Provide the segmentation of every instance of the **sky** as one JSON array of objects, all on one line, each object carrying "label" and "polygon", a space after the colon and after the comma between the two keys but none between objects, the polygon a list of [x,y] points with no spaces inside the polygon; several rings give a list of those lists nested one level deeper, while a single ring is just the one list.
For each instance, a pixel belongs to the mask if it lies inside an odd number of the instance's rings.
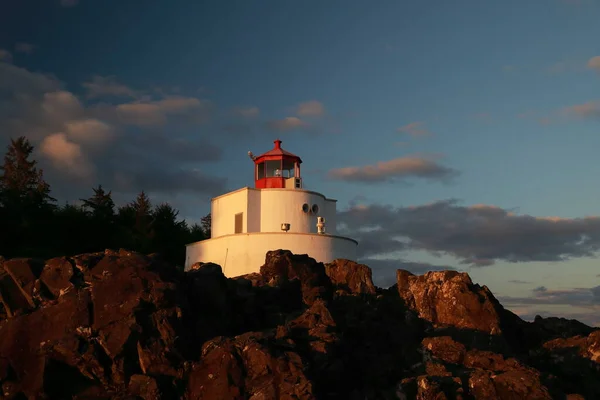
[{"label": "sky", "polygon": [[599,0],[433,0],[429,1],[287,0],[162,0],[0,0],[0,146],[5,149],[10,137],[27,136],[35,147],[35,155],[56,197],[63,203],[90,196],[98,184],[112,191],[116,202],[123,205],[144,189],[155,202],[169,201],[191,223],[209,212],[211,197],[253,184],[253,168],[246,152],[263,153],[273,148],[273,140],[281,138],[283,148],[302,157],[304,187],[338,200],[339,231],[360,241],[359,260],[372,267],[376,285],[393,285],[396,269],[403,268],[419,274],[431,269],[451,268],[468,272],[475,282],[489,287],[502,304],[528,320],[536,315],[574,318],[600,327],[600,196],[598,150],[600,146],[600,35]]}]

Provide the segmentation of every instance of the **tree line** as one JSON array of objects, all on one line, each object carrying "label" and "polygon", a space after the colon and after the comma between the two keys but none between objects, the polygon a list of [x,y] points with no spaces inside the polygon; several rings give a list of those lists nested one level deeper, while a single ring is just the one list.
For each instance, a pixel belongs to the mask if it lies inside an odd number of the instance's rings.
[{"label": "tree line", "polygon": [[185,244],[210,238],[210,214],[201,219],[201,223],[189,225],[178,216],[179,212],[167,203],[153,205],[146,193],[142,191],[128,204],[118,207],[114,204],[111,192],[99,185],[91,191],[89,198],[80,199],[81,204],[76,205],[67,203],[60,205],[51,195],[50,185],[44,180],[43,172],[32,157],[33,147],[25,136],[10,140],[0,171],[0,255],[6,258],[21,257],[49,258],[58,256],[100,251],[106,248],[124,248],[144,253],[159,253],[168,261],[179,266],[183,265],[185,258]]}]

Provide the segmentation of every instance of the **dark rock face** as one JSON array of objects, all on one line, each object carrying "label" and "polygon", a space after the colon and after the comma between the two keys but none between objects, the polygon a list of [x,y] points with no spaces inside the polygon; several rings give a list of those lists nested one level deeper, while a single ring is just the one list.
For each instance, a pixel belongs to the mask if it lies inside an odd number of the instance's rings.
[{"label": "dark rock face", "polygon": [[162,262],[157,255],[147,256],[123,250],[41,260],[27,259],[0,260],[0,372],[1,398],[62,399],[322,399],[592,399],[600,397],[600,331],[575,321],[552,318],[527,323],[503,308],[487,288],[472,283],[468,275],[452,271],[432,272],[418,277],[400,269],[397,285],[387,290],[374,287],[369,267],[343,259],[324,265],[307,256],[281,250],[269,252],[259,273],[227,280],[218,264],[199,264],[185,274]]}]

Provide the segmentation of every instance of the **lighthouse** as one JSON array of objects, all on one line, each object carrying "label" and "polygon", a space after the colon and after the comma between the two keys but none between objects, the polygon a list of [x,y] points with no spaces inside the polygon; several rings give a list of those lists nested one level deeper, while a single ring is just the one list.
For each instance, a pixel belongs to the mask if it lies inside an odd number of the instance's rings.
[{"label": "lighthouse", "polygon": [[280,249],[289,250],[296,254],[307,254],[317,261],[326,263],[338,258],[356,259],[358,241],[336,234],[336,200],[328,198],[320,193],[304,189],[301,167],[302,161],[300,157],[283,149],[281,140],[274,140],[274,148],[259,156],[247,152],[253,163],[254,187],[245,187],[213,198],[211,202],[211,238],[186,245],[186,257],[185,270],[189,270],[195,262],[211,262],[219,264],[227,278],[258,272],[265,261],[267,251]]}]

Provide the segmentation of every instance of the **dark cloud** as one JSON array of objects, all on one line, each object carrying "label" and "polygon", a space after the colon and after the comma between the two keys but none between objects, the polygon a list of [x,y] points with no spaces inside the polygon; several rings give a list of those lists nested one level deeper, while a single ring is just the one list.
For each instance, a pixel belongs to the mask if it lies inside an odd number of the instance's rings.
[{"label": "dark cloud", "polygon": [[588,288],[556,289],[549,289],[543,286],[532,289],[532,296],[528,297],[512,297],[504,296],[498,297],[502,304],[514,306],[527,305],[560,305],[584,307],[591,307],[600,309],[600,286]]},{"label": "dark cloud", "polygon": [[104,76],[94,75],[90,82],[85,82],[81,85],[87,89],[87,98],[96,98],[110,96],[132,98],[139,98],[142,94],[142,93],[127,86],[117,81],[115,76]]},{"label": "dark cloud", "polygon": [[15,44],[15,51],[18,52],[28,54],[32,54],[36,47],[32,44],[23,42],[19,42]]},{"label": "dark cloud", "polygon": [[[224,191],[226,179],[211,174],[206,164],[222,159],[222,149],[197,134],[208,117],[210,106],[207,101],[179,95],[156,95],[137,98],[134,102],[115,104],[105,103],[87,104],[72,93],[63,89],[63,84],[54,77],[32,72],[0,61],[0,144],[4,148],[9,138],[24,135],[28,137],[37,150],[35,156],[44,170],[55,196],[61,200],[73,200],[90,193],[92,186],[100,184],[116,193],[130,194],[144,190],[155,195],[166,194],[189,193],[201,198],[213,196]],[[94,82],[99,86],[88,87],[95,96],[137,96],[138,92],[131,91],[111,78]],[[125,107],[125,116],[119,113]]]},{"label": "dark cloud", "polygon": [[529,281],[525,281],[516,279],[515,280],[511,280],[507,281],[510,283],[519,284],[529,284],[533,283]]},{"label": "dark cloud", "polygon": [[431,159],[425,157],[413,156],[411,157],[402,157],[387,161],[383,161],[373,165],[345,167],[329,171],[328,176],[333,179],[351,182],[371,184],[384,182],[393,183],[411,178],[419,178],[444,182],[448,182],[454,177],[458,175],[458,171],[442,165]]},{"label": "dark cloud", "polygon": [[600,247],[600,217],[569,219],[532,217],[527,215],[517,215],[499,207],[484,205],[462,206],[455,200],[446,200],[423,205],[397,208],[387,205],[356,206],[338,214],[338,220],[343,234],[358,239],[360,256],[365,257],[402,250],[425,250],[432,253],[447,254],[457,257],[463,263],[475,266],[489,265],[495,260],[514,262],[539,261],[562,261],[573,258],[594,256]]}]

